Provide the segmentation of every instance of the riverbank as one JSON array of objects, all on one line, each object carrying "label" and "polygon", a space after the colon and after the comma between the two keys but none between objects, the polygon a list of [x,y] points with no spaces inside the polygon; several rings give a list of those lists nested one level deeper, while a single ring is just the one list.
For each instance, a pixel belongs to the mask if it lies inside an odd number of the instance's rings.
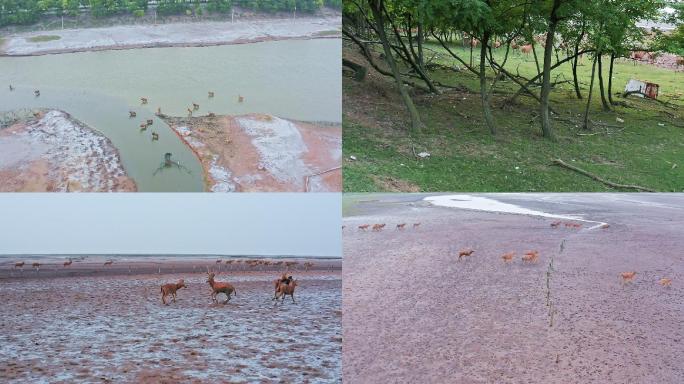
[{"label": "riverbank", "polygon": [[[684,315],[682,287],[684,237],[679,229],[683,224],[682,197],[674,194],[526,194],[465,195],[425,199],[423,194],[355,194],[347,199],[343,245],[345,252],[343,280],[344,380],[357,383],[393,382],[645,382],[678,383],[684,378],[684,372],[676,357],[683,354],[681,320]],[[539,251],[538,263],[523,263],[521,255],[530,250]],[[637,271],[634,281],[623,286],[619,276],[620,272]],[[384,231],[360,230],[358,225],[386,223]],[[459,261],[459,250],[471,248],[474,254]],[[673,279],[669,288],[658,283],[661,278]],[[502,254],[514,252],[513,260],[504,263]],[[395,228],[400,223],[408,223],[403,231]]]},{"label": "riverbank", "polygon": [[132,192],[137,190],[136,184],[126,173],[117,150],[108,138],[91,128],[71,117],[68,113],[57,110],[36,110],[32,112],[26,111],[13,114],[13,120],[7,127],[0,129],[0,192]]},{"label": "riverbank", "polygon": [[203,165],[208,190],[216,192],[257,192],[279,191],[302,192],[338,192],[342,190],[341,161],[341,125],[295,122],[268,115],[250,114],[241,116],[211,116],[180,118],[161,116],[167,123],[193,151]]},{"label": "riverbank", "polygon": [[195,47],[240,44],[269,41],[294,39],[341,38],[341,15],[325,15],[317,17],[299,17],[295,20],[278,18],[257,20],[186,23],[177,23],[150,25],[131,25],[45,31],[16,33],[4,37],[0,45],[0,56],[29,56],[90,51],[115,50],[161,47]]},{"label": "riverbank", "polygon": [[[219,294],[219,304],[212,304],[206,273],[147,274],[36,279],[14,279],[0,284],[0,290],[6,310],[0,312],[0,382],[35,382],[46,381],[61,383],[96,379],[103,382],[177,382],[202,383],[209,377],[218,382],[275,382],[285,378],[297,382],[339,382],[341,378],[341,278],[339,270],[334,272],[314,271],[292,273],[298,284],[294,296],[296,304],[288,297],[282,304],[272,301],[276,272],[220,272],[215,280],[232,283],[237,293],[224,305],[225,295]],[[176,301],[163,306],[159,286],[184,279],[186,287],[178,290]]]}]

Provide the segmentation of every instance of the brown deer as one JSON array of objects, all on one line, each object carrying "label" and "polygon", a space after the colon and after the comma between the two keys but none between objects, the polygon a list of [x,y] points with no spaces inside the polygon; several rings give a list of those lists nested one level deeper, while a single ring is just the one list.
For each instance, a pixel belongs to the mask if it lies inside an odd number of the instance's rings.
[{"label": "brown deer", "polygon": [[623,286],[625,283],[631,283],[634,279],[636,275],[637,272],[633,271],[631,272],[623,272],[618,275],[622,278],[622,282]]},{"label": "brown deer", "polygon": [[549,225],[553,228],[557,228],[561,225],[561,221],[556,221],[554,222],[553,222]]},{"label": "brown deer", "polygon": [[236,291],[234,287],[230,283],[222,282],[218,282],[214,280],[215,273],[211,272],[213,273],[208,273],[208,277],[207,281],[212,289],[211,297],[213,302],[216,303],[218,302],[216,297],[218,293],[223,293],[228,297],[224,303],[224,304],[228,302],[231,298],[231,294],[236,295]]},{"label": "brown deer", "polygon": [[71,265],[72,264],[72,260],[70,259],[69,258],[67,262],[66,260],[63,264],[64,267],[67,267]]},{"label": "brown deer", "polygon": [[212,112],[209,112],[207,116],[210,118],[215,118],[216,116],[216,114]]},{"label": "brown deer", "polygon": [[401,230],[405,229],[406,223],[400,223],[402,224],[397,224],[396,227],[397,230]]},{"label": "brown deer", "polygon": [[526,252],[522,258],[523,263],[536,263],[538,260],[538,251],[534,250],[535,251],[530,251]]},{"label": "brown deer", "polygon": [[37,262],[33,262],[35,263],[32,263],[32,267],[35,268],[39,268],[41,264]]},{"label": "brown deer", "polygon": [[175,304],[176,300],[176,294],[177,290],[188,287],[184,283],[184,279],[180,279],[177,283],[170,283],[161,285],[161,292],[162,296],[161,298],[164,305],[168,303],[164,300],[168,295],[172,295],[172,300]]},{"label": "brown deer", "polygon": [[238,102],[242,103],[244,101],[244,97],[240,95],[238,97]]},{"label": "brown deer", "polygon": [[532,52],[533,46],[530,44],[526,44],[528,45],[524,45],[520,46],[520,52],[527,56],[528,55]]},{"label": "brown deer", "polygon": [[303,264],[305,268],[305,271],[307,271],[312,267],[314,266],[314,263],[312,262],[306,262]]},{"label": "brown deer", "polygon": [[21,261],[23,262],[16,262],[14,266],[16,268],[23,268],[23,267],[25,264],[25,262]]},{"label": "brown deer", "polygon": [[157,110],[156,115],[158,116],[162,115],[161,107],[158,107]]},{"label": "brown deer", "polygon": [[199,104],[195,103],[192,103],[193,110],[199,110],[200,107]]},{"label": "brown deer", "polygon": [[105,262],[104,265],[105,266],[111,266],[113,264],[113,260],[109,260]]},{"label": "brown deer", "polygon": [[141,123],[140,126],[140,130],[141,132],[144,131],[148,128],[148,125],[145,123]]},{"label": "brown deer", "polygon": [[187,108],[188,113],[188,117],[192,117],[193,111],[189,108]]},{"label": "brown deer", "polygon": [[281,298],[281,304],[284,303],[285,296],[290,295],[293,303],[296,303],[294,297],[294,292],[297,285],[297,281],[292,279],[292,276],[288,276],[289,281],[290,282],[286,284],[281,282],[276,288],[276,293],[274,299],[277,303],[277,298]]},{"label": "brown deer", "polygon": [[382,230],[385,226],[386,224],[384,223],[382,224],[374,224],[372,228],[372,231],[374,231],[378,232]]},{"label": "brown deer", "polygon": [[359,225],[358,227],[359,229],[364,231],[368,229],[370,225],[369,224],[365,224],[363,225]]},{"label": "brown deer", "polygon": [[459,261],[463,258],[461,257],[467,257],[471,256],[474,252],[474,250],[472,249],[462,249],[464,250],[460,250],[459,253],[458,259]]},{"label": "brown deer", "polygon": [[502,255],[502,260],[506,263],[511,262],[513,258],[515,255],[515,253],[513,252],[509,252]]},{"label": "brown deer", "polygon": [[419,222],[418,223],[414,223],[413,226],[414,229],[420,228],[418,227],[422,224]]},{"label": "brown deer", "polygon": [[221,259],[217,259],[216,262],[216,264],[218,264],[222,262],[222,260]]},{"label": "brown deer", "polygon": [[664,287],[670,287],[672,282],[672,279],[670,278],[661,278],[658,283]]}]

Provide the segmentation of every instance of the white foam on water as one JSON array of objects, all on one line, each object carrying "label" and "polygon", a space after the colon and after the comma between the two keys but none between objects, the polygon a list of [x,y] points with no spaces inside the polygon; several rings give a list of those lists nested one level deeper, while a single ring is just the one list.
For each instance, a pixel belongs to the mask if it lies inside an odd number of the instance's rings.
[{"label": "white foam on water", "polygon": [[491,198],[471,195],[460,194],[458,195],[452,195],[430,196],[423,199],[435,206],[491,212],[513,214],[543,217],[592,223],[597,224],[587,229],[590,230],[600,227],[606,223],[598,221],[584,219],[578,215],[563,215],[544,212],[518,206],[513,204],[501,202]]}]

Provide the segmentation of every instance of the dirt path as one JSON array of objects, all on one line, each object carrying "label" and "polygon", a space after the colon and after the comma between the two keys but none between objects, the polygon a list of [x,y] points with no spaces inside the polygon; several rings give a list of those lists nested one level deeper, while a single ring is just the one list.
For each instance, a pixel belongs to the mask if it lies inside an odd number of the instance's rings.
[{"label": "dirt path", "polygon": [[[96,28],[74,29],[20,33],[6,37],[1,47],[0,56],[27,56],[88,51],[183,46],[203,46],[237,44],[286,39],[303,39],[329,37],[340,38],[341,16],[323,16],[321,17],[299,17],[295,20],[289,19],[274,19],[227,22],[178,23],[154,25],[131,25]],[[46,35],[60,38],[48,41],[32,41],[33,37]]]},{"label": "dirt path", "polygon": [[[684,301],[682,297],[684,271],[682,235],[684,196],[662,195],[538,195],[483,195],[504,202],[563,215],[579,215],[585,219],[609,223],[609,228],[592,228],[584,222],[582,228],[552,228],[549,224],[559,219],[441,207],[426,204],[419,195],[361,195],[344,223],[345,266],[343,276],[343,377],[354,383],[393,382],[528,383],[682,382],[684,375],[678,356],[684,355],[683,338]],[[526,266],[519,259],[526,250],[539,250],[540,261]],[[635,283],[621,286],[619,272],[637,271]],[[382,232],[357,230],[359,224],[387,223]],[[475,250],[474,256],[458,262],[458,250],[469,247]],[[516,251],[516,259],[508,265],[503,262],[501,254]],[[672,286],[666,289],[657,283],[660,277],[673,278]],[[407,230],[395,230],[396,223],[408,222]],[[553,265],[547,285],[547,271],[552,257]],[[413,222],[422,222],[417,229],[410,228]]]},{"label": "dirt path", "polygon": [[15,123],[6,128],[0,129],[0,192],[131,192],[137,190],[135,183],[126,173],[117,150],[105,136],[77,121],[65,112],[54,110],[36,112],[32,117],[22,117]]},{"label": "dirt path", "polygon": [[310,123],[295,122],[267,115],[252,114],[243,116],[227,116],[180,118],[164,117],[166,121],[195,153],[203,165],[208,190],[216,192],[264,192],[268,191],[313,192],[339,192],[342,188],[341,161],[341,127]]},{"label": "dirt path", "polygon": [[[226,304],[212,304],[205,273],[29,279],[16,279],[0,282],[0,290],[5,308],[0,314],[0,381],[14,383],[47,381],[57,383],[81,381],[160,383],[165,382],[203,383],[209,377],[215,382],[237,383],[290,381],[305,383],[339,382],[341,375],[341,282],[339,272],[294,272],[299,285],[295,294],[296,305],[289,300],[277,305],[272,302],[274,273],[239,273],[219,274],[216,280],[232,282],[238,293]],[[165,306],[160,302],[160,284],[173,282],[184,277],[187,287],[178,291],[176,303]]]}]

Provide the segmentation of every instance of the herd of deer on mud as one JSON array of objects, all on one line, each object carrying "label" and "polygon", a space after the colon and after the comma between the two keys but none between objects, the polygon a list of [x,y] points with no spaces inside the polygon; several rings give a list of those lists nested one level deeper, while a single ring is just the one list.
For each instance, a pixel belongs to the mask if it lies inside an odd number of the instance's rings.
[{"label": "herd of deer on mud", "polygon": [[[522,264],[534,264],[538,262],[539,258],[539,251],[535,250],[528,250],[521,257]],[[553,229],[557,229],[563,227],[573,229],[578,229],[582,228],[582,224],[574,222],[553,221],[549,226]],[[380,232],[386,227],[386,223],[377,223],[372,225],[366,224],[358,225],[358,230],[365,232],[369,227],[374,232]],[[623,285],[627,283],[631,283],[635,278],[637,272],[632,271],[630,272],[623,272],[618,275],[621,279]],[[471,248],[459,249],[458,256],[458,261],[471,257],[476,251]],[[516,255],[515,251],[502,254],[501,258],[505,264],[512,262]],[[658,280],[658,283],[664,287],[670,287],[672,282],[672,278],[664,277]],[[405,230],[407,223],[400,223],[395,225],[396,230]],[[597,228],[606,229],[611,226],[607,223],[603,223]],[[413,224],[414,229],[418,228],[422,224],[419,222]],[[346,225],[342,225],[342,230],[346,229]]]},{"label": "herd of deer on mud", "polygon": [[[287,273],[283,273],[281,277],[273,281],[275,290],[272,300],[278,301],[280,299],[281,304],[284,303],[285,297],[289,295],[294,303],[296,303],[294,296],[295,289],[297,286],[297,280],[294,280],[292,276],[288,276]],[[237,296],[236,290],[234,286],[227,282],[220,282],[215,280],[215,273],[211,272],[207,272],[207,282],[212,290],[211,297],[213,303],[218,303],[217,295],[223,293],[228,298],[222,303],[226,304],[231,300],[231,296]],[[176,303],[176,292],[182,288],[188,288],[185,284],[184,279],[180,279],[177,283],[169,283],[161,285],[161,300],[164,305],[168,305],[166,298],[171,295],[172,302]]]}]

